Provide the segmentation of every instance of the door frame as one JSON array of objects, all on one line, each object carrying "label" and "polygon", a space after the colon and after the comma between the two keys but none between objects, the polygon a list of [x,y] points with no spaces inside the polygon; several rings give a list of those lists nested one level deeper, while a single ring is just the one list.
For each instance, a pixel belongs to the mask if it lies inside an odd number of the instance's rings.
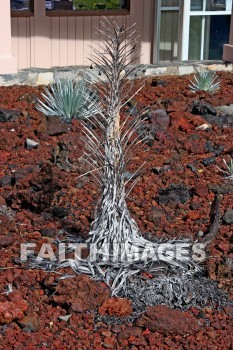
[{"label": "door frame", "polygon": [[189,43],[190,21],[190,17],[193,16],[202,16],[202,24],[201,41],[201,45],[200,60],[204,60],[204,54],[205,30],[205,26],[208,25],[208,21],[206,21],[206,16],[223,15],[231,15],[231,10],[229,4],[229,0],[226,0],[226,5],[228,9],[219,11],[207,11],[205,10],[206,6],[206,0],[203,0],[203,4],[202,11],[191,11],[191,0],[184,0],[183,13],[183,28],[185,28],[186,29],[182,31],[182,43],[181,48],[182,46],[181,55],[181,60],[184,61],[188,60],[189,48]]}]

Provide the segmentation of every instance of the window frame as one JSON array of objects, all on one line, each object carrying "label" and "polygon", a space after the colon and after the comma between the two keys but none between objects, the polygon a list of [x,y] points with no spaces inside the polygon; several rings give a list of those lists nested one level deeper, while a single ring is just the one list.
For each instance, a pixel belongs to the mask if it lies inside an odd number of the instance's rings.
[{"label": "window frame", "polygon": [[29,9],[27,10],[23,10],[11,9],[11,17],[29,17],[34,16],[34,0],[29,0]]},{"label": "window frame", "polygon": [[130,13],[130,0],[125,0],[126,4],[125,9],[120,9],[92,10],[46,10],[46,16],[53,17],[61,17],[68,16],[66,17],[73,16],[114,16],[129,15]]}]

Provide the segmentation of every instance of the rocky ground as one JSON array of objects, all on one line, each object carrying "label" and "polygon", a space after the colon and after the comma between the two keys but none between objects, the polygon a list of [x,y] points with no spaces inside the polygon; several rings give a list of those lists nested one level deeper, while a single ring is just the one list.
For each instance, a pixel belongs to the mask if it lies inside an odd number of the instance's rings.
[{"label": "rocky ground", "polygon": [[[131,299],[111,297],[107,286],[82,275],[67,279],[59,279],[65,274],[74,274],[71,270],[66,269],[53,272],[30,268],[20,261],[20,243],[36,243],[36,251],[44,243],[51,243],[56,250],[55,240],[61,240],[69,234],[84,240],[88,233],[100,191],[90,176],[78,177],[85,169],[80,158],[82,154],[81,127],[77,119],[70,126],[52,117],[48,119],[35,109],[35,102],[44,89],[22,86],[0,87],[0,244],[1,252],[0,269],[0,349],[41,349],[71,350],[100,349],[186,349],[232,350],[233,306],[228,306],[218,309],[214,303],[201,307],[192,307],[185,311],[170,308],[165,305],[151,306],[136,319],[129,319],[133,311]],[[210,208],[216,194],[221,195],[221,217],[218,235],[211,244],[206,265],[207,276],[232,298],[233,294],[232,280],[233,260],[233,180],[224,178],[224,174],[217,167],[224,169],[223,159],[229,162],[233,154],[233,73],[218,73],[222,88],[213,94],[202,92],[189,92],[189,76],[167,76],[156,78],[149,78],[144,89],[138,94],[127,109],[137,106],[131,112],[148,107],[145,132],[150,137],[141,150],[136,152],[125,174],[127,179],[145,161],[139,181],[128,199],[128,205],[142,232],[164,238],[199,236],[208,233],[211,215]],[[35,141],[38,145],[34,148],[27,139]],[[145,273],[144,278],[152,278]]]}]

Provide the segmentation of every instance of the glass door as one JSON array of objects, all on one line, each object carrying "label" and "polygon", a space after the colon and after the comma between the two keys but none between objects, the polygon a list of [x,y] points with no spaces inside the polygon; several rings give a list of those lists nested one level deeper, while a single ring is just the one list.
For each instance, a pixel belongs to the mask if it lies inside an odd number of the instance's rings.
[{"label": "glass door", "polygon": [[157,29],[155,39],[154,62],[158,62],[169,61],[174,61],[179,59],[179,55],[180,19],[181,14],[180,7],[180,0],[158,0],[157,3],[156,13],[157,23]]},{"label": "glass door", "polygon": [[190,13],[184,15],[189,16],[189,26],[188,33],[184,34],[189,43],[188,48],[188,57],[182,59],[195,60],[222,60],[223,46],[229,39],[232,1],[226,0],[191,0],[190,5]]}]

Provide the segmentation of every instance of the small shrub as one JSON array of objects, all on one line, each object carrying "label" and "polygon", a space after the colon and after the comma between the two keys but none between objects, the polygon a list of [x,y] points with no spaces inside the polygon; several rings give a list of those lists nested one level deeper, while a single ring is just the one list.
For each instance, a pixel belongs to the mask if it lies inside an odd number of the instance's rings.
[{"label": "small shrub", "polygon": [[41,93],[45,100],[45,102],[39,101],[36,108],[47,116],[57,116],[61,117],[64,121],[70,122],[74,118],[81,118],[85,113],[85,117],[96,114],[97,112],[96,107],[96,96],[88,87],[86,83],[82,80],[74,82],[70,79],[67,80],[63,79],[56,79],[55,82],[50,84],[51,93],[47,87],[44,87],[45,93]]},{"label": "small shrub", "polygon": [[194,76],[194,80],[190,80],[190,84],[191,83],[189,86],[191,90],[193,92],[201,90],[209,92],[214,92],[219,89],[220,85],[220,81],[217,81],[217,76],[215,72],[211,71],[205,71],[203,70],[199,72]]}]

